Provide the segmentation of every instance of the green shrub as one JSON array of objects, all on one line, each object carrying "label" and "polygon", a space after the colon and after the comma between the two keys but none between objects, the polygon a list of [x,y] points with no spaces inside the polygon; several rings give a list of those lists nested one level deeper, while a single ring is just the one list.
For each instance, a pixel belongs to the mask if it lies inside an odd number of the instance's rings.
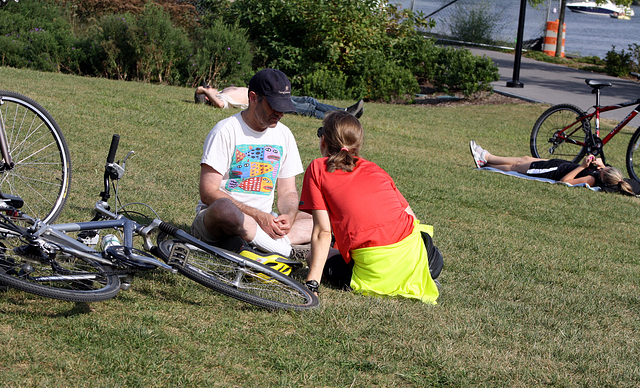
[{"label": "green shrub", "polygon": [[613,46],[611,50],[607,52],[605,59],[605,70],[607,74],[618,77],[623,76],[628,76],[632,68],[632,64],[631,53],[625,53],[624,48],[619,54],[615,50],[615,46]]},{"label": "green shrub", "polygon": [[[331,89],[335,94],[330,98],[342,98],[347,95],[388,100],[406,94],[408,90],[413,90],[416,83],[415,79],[408,84],[404,80],[408,69],[397,63],[394,54],[395,45],[407,37],[418,35],[417,29],[430,26],[423,16],[407,11],[400,11],[397,6],[376,0],[320,0],[316,1],[302,0],[236,0],[231,5],[224,20],[238,20],[241,26],[245,27],[256,48],[254,67],[277,67],[289,75],[295,88],[310,91],[317,89],[321,94]],[[323,79],[323,70],[347,78],[343,87],[342,80],[332,83]],[[376,53],[375,63],[368,63],[372,52]],[[392,74],[400,77],[397,82],[391,82]],[[384,80],[374,80],[374,75],[383,76]],[[360,73],[364,66],[367,75]],[[305,86],[304,82],[312,82],[313,85]],[[391,90],[391,85],[396,85],[397,89]]]},{"label": "green shrub", "polygon": [[415,35],[401,39],[394,45],[393,58],[398,62],[402,63],[404,67],[408,68],[417,78],[419,82],[430,82],[433,78],[435,74],[435,69],[431,64],[435,62],[442,48],[435,45],[433,39],[424,37],[420,35]]},{"label": "green shrub", "polygon": [[493,36],[499,25],[498,21],[502,18],[501,12],[493,12],[493,5],[485,1],[473,6],[467,4],[461,5],[457,5],[448,23],[451,36],[462,41],[489,44],[495,43]]},{"label": "green shrub", "polygon": [[635,43],[629,45],[629,53],[631,56],[631,70],[635,72],[640,72],[640,45]]},{"label": "green shrub", "polygon": [[185,84],[189,76],[189,55],[191,51],[191,44],[185,31],[180,27],[174,26],[167,12],[157,5],[148,4],[141,15],[126,14],[122,15],[104,15],[89,32],[83,44],[84,50],[89,53],[82,68],[88,73],[124,80],[134,80],[175,84]]},{"label": "green shrub", "polygon": [[420,90],[416,78],[410,70],[399,65],[385,58],[380,52],[372,50],[363,56],[363,60],[357,68],[359,76],[355,76],[355,88],[354,86],[355,97],[373,100],[382,100],[386,102],[410,99]]},{"label": "green shrub", "polygon": [[144,81],[177,84],[183,84],[187,82],[188,57],[191,50],[191,44],[185,31],[180,27],[174,26],[168,13],[158,5],[148,3],[145,7],[143,13],[137,18],[134,31],[137,55],[136,62],[137,78]]},{"label": "green shrub", "polygon": [[93,35],[89,38],[93,43],[91,55],[91,63],[94,73],[102,76],[124,80],[132,79],[135,75],[136,71],[136,64],[138,55],[135,37],[136,33],[134,25],[135,21],[134,17],[129,14],[124,15],[105,15],[97,23],[96,28],[92,29]]},{"label": "green shrub", "polygon": [[252,49],[247,37],[246,29],[240,28],[238,24],[228,25],[218,18],[206,21],[203,27],[196,32],[195,47],[195,52],[190,62],[190,81],[193,86],[198,85],[202,82],[218,87],[233,85],[243,85],[252,74]]},{"label": "green shrub", "polygon": [[[420,32],[434,25],[422,15],[379,0],[235,0],[201,0],[197,5],[203,12],[198,27],[186,31],[172,22],[170,14],[158,5],[150,3],[143,8],[138,0],[129,5],[135,13],[104,14],[105,10],[129,6],[114,1],[82,0],[77,4],[69,0],[22,0],[0,9],[0,27],[4,33],[0,38],[0,58],[5,65],[130,80],[195,86],[203,81],[216,86],[244,84],[254,71],[266,67],[279,68],[289,75],[295,89],[320,98],[332,99],[363,98],[387,101],[405,99],[415,93],[419,82],[429,82],[447,90],[462,90],[465,94],[489,88],[498,69],[481,60],[474,60],[471,52],[441,55],[442,50]],[[92,3],[103,16],[94,18],[89,15]],[[175,11],[169,0],[160,3]],[[66,8],[57,7],[56,3],[64,4]],[[82,18],[77,15],[82,7]],[[73,29],[68,20],[74,21]],[[233,24],[222,22],[232,20]]]},{"label": "green shrub", "polygon": [[352,94],[347,87],[347,76],[339,71],[330,71],[320,69],[306,75],[302,81],[301,95],[313,96],[320,99],[352,99]]},{"label": "green shrub", "polygon": [[447,92],[454,91],[459,91],[468,96],[480,91],[487,91],[492,89],[491,82],[499,80],[499,75],[497,67],[490,58],[473,56],[470,51],[457,49],[450,47],[446,47],[441,50],[435,62],[431,64],[434,68],[435,73],[434,78],[434,84],[440,89]]},{"label": "green shrub", "polygon": [[2,53],[2,64],[7,66],[24,67],[45,71],[73,71],[77,65],[74,60],[69,59],[78,57],[74,54],[76,40],[69,24],[63,16],[59,8],[44,1],[32,0],[23,0],[18,3],[12,3],[5,6],[0,10],[0,30],[2,34],[0,41],[0,53]]}]

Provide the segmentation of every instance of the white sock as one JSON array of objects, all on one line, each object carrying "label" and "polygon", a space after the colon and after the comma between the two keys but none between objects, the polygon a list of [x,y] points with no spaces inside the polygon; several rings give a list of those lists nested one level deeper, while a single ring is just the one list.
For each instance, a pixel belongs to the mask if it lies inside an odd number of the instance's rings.
[{"label": "white sock", "polygon": [[273,239],[268,235],[259,227],[257,227],[256,233],[255,237],[250,243],[268,252],[275,252],[288,258],[291,254],[292,250],[290,242],[287,236],[277,240]]}]

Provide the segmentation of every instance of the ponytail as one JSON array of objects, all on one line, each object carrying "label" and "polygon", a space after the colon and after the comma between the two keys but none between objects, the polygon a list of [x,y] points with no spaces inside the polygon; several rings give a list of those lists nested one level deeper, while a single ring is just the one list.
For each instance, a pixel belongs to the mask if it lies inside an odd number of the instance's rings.
[{"label": "ponytail", "polygon": [[604,169],[603,176],[603,183],[606,185],[603,188],[604,191],[613,191],[618,192],[624,194],[632,195],[636,195],[631,184],[624,179],[621,171],[616,168],[612,167],[608,167]]},{"label": "ponytail", "polygon": [[327,171],[332,172],[336,170],[342,170],[348,172],[353,171],[359,158],[359,151],[363,141],[363,130],[361,125],[357,118],[346,111],[336,110],[326,115],[323,121],[323,132],[324,140],[329,156],[327,162]]}]

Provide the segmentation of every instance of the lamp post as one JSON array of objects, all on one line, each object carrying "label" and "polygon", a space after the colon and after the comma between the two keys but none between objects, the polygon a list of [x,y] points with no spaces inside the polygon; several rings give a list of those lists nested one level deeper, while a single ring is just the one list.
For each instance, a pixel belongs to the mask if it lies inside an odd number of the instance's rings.
[{"label": "lamp post", "polygon": [[520,82],[519,77],[521,62],[521,57],[523,41],[523,34],[525,18],[526,4],[526,0],[521,0],[518,28],[517,37],[515,57],[514,64],[513,75],[512,80],[507,82],[506,87],[512,87],[523,88],[524,84]]}]

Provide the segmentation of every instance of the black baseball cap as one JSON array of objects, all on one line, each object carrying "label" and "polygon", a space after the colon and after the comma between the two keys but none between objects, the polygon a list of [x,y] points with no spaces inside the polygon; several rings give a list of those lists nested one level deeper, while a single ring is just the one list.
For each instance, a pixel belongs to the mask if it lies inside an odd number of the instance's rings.
[{"label": "black baseball cap", "polygon": [[263,69],[258,72],[250,79],[248,89],[256,93],[265,97],[273,110],[280,112],[294,112],[295,108],[291,100],[291,84],[286,75],[278,69]]}]

